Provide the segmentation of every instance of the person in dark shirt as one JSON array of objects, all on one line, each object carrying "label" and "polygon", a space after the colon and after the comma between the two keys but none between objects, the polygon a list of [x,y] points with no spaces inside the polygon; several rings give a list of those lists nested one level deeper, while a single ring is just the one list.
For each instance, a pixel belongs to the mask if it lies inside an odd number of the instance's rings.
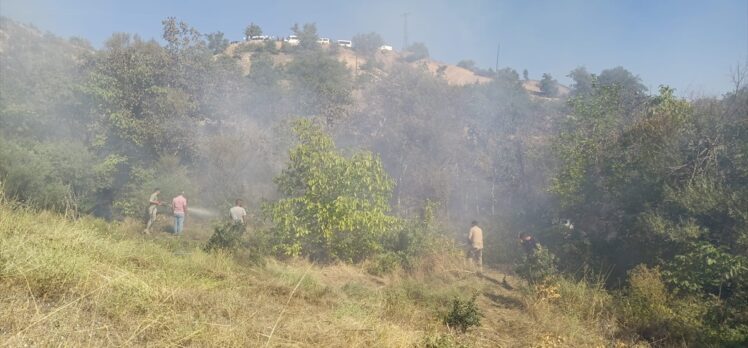
[{"label": "person in dark shirt", "polygon": [[533,255],[538,248],[538,245],[536,241],[533,236],[528,233],[524,232],[522,232],[519,237],[520,237],[520,242],[527,256]]}]

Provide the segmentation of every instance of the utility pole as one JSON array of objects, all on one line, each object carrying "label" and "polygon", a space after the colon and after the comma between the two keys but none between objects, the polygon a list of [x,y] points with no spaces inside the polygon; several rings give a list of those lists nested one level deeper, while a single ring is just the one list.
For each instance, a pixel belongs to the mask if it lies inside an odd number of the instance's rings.
[{"label": "utility pole", "polygon": [[412,14],[410,12],[406,12],[402,14],[402,16],[404,20],[404,34],[403,51],[407,49],[408,47],[408,30],[407,21],[408,15]]},{"label": "utility pole", "polygon": [[495,72],[498,72],[499,66],[500,47],[500,43],[498,43],[497,48],[496,60],[495,67]]}]

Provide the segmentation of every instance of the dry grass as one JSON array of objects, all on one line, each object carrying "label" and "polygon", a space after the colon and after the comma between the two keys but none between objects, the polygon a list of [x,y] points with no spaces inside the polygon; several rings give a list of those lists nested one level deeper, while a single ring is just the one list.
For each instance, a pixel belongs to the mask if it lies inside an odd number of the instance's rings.
[{"label": "dry grass", "polygon": [[[279,261],[269,259],[264,267],[248,266],[229,255],[203,253],[197,237],[180,239],[158,233],[147,237],[140,234],[141,225],[133,222],[111,224],[90,218],[71,221],[55,214],[33,211],[0,202],[0,346],[51,346],[92,347],[115,346],[168,346],[229,347],[264,346],[289,347],[310,346],[341,347],[410,347],[436,341],[486,347],[529,346],[542,341],[545,334],[563,334],[569,344],[602,342],[598,328],[591,329],[583,319],[568,325],[552,310],[545,318],[536,308],[528,311],[519,292],[501,288],[499,274],[491,272],[484,279],[465,271],[460,257],[446,254],[423,260],[417,272],[380,277],[369,276],[358,266],[344,265],[318,266],[303,260]],[[453,296],[467,296],[477,292],[485,316],[482,327],[463,336],[453,333],[441,323],[440,316]],[[509,282],[519,285],[511,276]]]}]

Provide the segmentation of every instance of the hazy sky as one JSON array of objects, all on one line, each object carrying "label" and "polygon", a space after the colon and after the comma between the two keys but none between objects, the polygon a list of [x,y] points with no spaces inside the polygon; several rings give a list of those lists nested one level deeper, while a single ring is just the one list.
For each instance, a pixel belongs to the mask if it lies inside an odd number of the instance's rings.
[{"label": "hazy sky", "polygon": [[0,15],[67,37],[76,36],[86,38],[98,47],[114,32],[139,33],[143,38],[161,38],[161,19],[172,15],[206,33],[222,30],[230,40],[240,40],[247,23],[256,22],[270,35],[288,35],[293,23],[315,22],[322,37],[349,39],[357,33],[375,31],[396,48],[403,46],[403,13],[410,12],[408,19],[409,40],[425,42],[434,59],[454,64],[462,59],[472,59],[483,67],[494,67],[498,42],[501,46],[499,67],[511,67],[521,73],[525,67],[536,80],[543,72],[549,72],[563,83],[569,83],[564,76],[576,66],[586,66],[591,73],[620,65],[639,75],[651,90],[664,83],[675,87],[680,95],[720,95],[731,88],[731,70],[748,59],[748,0],[686,1],[603,0],[571,1],[418,1],[277,1],[183,1],[0,0]]}]

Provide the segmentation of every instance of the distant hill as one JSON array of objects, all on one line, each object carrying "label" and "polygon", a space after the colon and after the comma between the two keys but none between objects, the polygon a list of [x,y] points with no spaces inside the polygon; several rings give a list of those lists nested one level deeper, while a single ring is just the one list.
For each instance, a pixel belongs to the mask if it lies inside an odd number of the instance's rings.
[{"label": "distant hill", "polygon": [[[445,80],[451,85],[462,86],[476,83],[481,84],[490,82],[494,78],[477,74],[469,69],[445,63],[429,58],[409,62],[410,66],[420,67]],[[355,75],[358,70],[367,63],[368,58],[351,49],[339,47],[337,51],[337,57],[339,61],[344,62],[351,70]],[[249,45],[258,45],[254,43],[240,42],[231,44],[225,51],[226,55],[234,56],[239,59],[244,73],[248,74],[251,69],[252,51],[236,53]],[[392,51],[384,51],[376,53],[376,60],[381,63],[381,68],[377,69],[379,73],[385,73],[397,62],[406,62],[405,53],[394,50]],[[522,85],[529,94],[546,99],[558,99],[556,98],[547,98],[540,96],[539,80],[525,80]],[[276,64],[284,64],[290,62],[293,58],[291,53],[280,52],[273,55]],[[558,84],[558,97],[563,97],[569,94],[570,89],[566,86]],[[281,43],[276,41],[276,49],[281,50]],[[326,44],[323,48],[330,49]]]}]

